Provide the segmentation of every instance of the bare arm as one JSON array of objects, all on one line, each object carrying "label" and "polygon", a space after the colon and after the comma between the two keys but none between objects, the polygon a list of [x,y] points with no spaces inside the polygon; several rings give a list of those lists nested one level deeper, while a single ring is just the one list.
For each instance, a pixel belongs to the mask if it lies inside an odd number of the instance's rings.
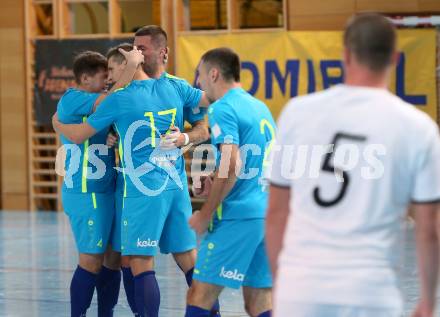
[{"label": "bare arm", "polygon": [[[200,120],[193,123],[191,129],[186,134],[188,135],[189,143],[195,144],[199,144],[209,139],[209,134],[208,127],[205,120]],[[178,127],[174,127],[175,133],[165,136],[166,139],[174,139],[173,144],[177,147],[181,147],[185,145],[185,136],[179,131]]]},{"label": "bare arm", "polygon": [[75,124],[65,124],[61,123],[58,119],[57,113],[56,112],[52,118],[52,124],[55,131],[63,135],[72,142],[76,144],[82,143],[89,138],[94,135],[97,131],[87,123]]},{"label": "bare arm", "polygon": [[272,271],[272,275],[275,280],[277,271],[277,261],[282,248],[283,239],[288,219],[289,213],[290,189],[289,187],[283,187],[272,185],[270,186],[269,203],[266,219],[266,245]]},{"label": "bare arm", "polygon": [[189,139],[189,143],[198,144],[204,142],[209,139],[209,133],[207,124],[204,120],[200,120],[193,123],[192,126],[191,131],[187,132]]},{"label": "bare arm", "polygon": [[[192,128],[186,133],[188,137],[188,144],[197,144],[201,143],[205,141],[209,138],[209,133],[207,125],[205,120],[200,120],[193,123]],[[186,139],[184,134],[180,132],[180,129],[176,126],[171,128],[172,133],[168,134],[162,135],[161,142],[161,147],[165,149],[167,148],[184,147]]]},{"label": "bare arm", "polygon": [[218,171],[215,173],[209,195],[206,201],[200,211],[196,211],[190,221],[190,225],[200,234],[206,231],[213,214],[217,208],[235,185],[236,179],[236,169],[239,170],[241,163],[238,146],[234,144],[222,144],[220,149],[221,153],[221,157]]},{"label": "bare arm", "polygon": [[416,226],[415,232],[419,273],[421,288],[421,297],[416,310],[413,316],[422,317],[434,317],[435,303],[439,269],[439,240],[438,235],[439,219],[438,214],[440,211],[440,203],[433,203],[431,204],[414,204],[411,209],[413,210],[415,218]]}]

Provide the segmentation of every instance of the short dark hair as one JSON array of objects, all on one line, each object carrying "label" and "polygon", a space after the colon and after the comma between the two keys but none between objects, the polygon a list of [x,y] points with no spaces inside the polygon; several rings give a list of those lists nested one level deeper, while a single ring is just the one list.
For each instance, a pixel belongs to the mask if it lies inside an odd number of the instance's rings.
[{"label": "short dark hair", "polygon": [[135,37],[138,36],[149,36],[151,37],[153,42],[156,46],[157,47],[166,47],[167,45],[167,34],[160,26],[154,25],[149,25],[139,28],[135,33]]},{"label": "short dark hair", "polygon": [[356,57],[361,64],[365,65],[375,72],[379,72],[385,70],[392,62],[393,54],[396,47],[396,33],[394,25],[385,17],[379,14],[371,13],[366,13],[357,15],[350,19],[344,33],[344,44]]},{"label": "short dark hair", "polygon": [[204,63],[209,65],[208,67],[217,66],[221,74],[225,81],[231,81],[240,82],[240,61],[239,57],[232,49],[225,47],[220,48],[216,48],[208,51],[202,56],[201,61]]},{"label": "short dark hair", "polygon": [[73,71],[75,78],[76,83],[80,84],[82,74],[86,74],[92,76],[101,70],[107,70],[107,60],[101,53],[93,51],[83,51],[75,56],[73,62]]},{"label": "short dark hair", "polygon": [[108,60],[110,60],[110,58],[112,58],[119,64],[120,64],[125,61],[125,57],[121,52],[120,54],[119,49],[122,49],[128,52],[132,50],[133,50],[133,45],[129,43],[123,43],[111,48],[110,48],[106,55]]}]

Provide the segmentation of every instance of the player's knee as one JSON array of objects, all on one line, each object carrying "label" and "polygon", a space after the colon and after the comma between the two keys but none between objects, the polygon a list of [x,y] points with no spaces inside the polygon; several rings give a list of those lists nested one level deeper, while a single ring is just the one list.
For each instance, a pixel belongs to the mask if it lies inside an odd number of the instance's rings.
[{"label": "player's knee", "polygon": [[152,256],[131,256],[130,259],[130,265],[133,275],[135,276],[147,271],[151,271],[154,270],[154,257]]},{"label": "player's knee", "polygon": [[101,254],[80,254],[79,259],[79,265],[84,269],[90,272],[94,273],[98,273],[101,269],[103,262],[103,255]]},{"label": "player's knee", "polygon": [[130,258],[127,256],[122,256],[121,259],[121,266],[124,267],[130,267]]},{"label": "player's knee", "polygon": [[256,316],[254,312],[255,312],[255,310],[252,305],[253,304],[249,303],[245,302],[244,305],[245,312],[250,316]]},{"label": "player's knee", "polygon": [[254,303],[245,303],[244,306],[244,308],[246,312],[249,316],[255,317],[260,315],[262,313],[271,309],[270,307],[264,307],[263,305],[259,305]]},{"label": "player's knee", "polygon": [[189,304],[193,304],[195,295],[195,287],[192,286],[188,289],[187,294],[187,303]]},{"label": "player's knee", "polygon": [[173,256],[176,262],[183,271],[186,272],[193,268],[194,268],[196,257],[197,254],[195,249],[181,253],[174,253]]},{"label": "player's knee", "polygon": [[193,305],[200,306],[207,301],[208,297],[208,291],[204,290],[202,286],[203,285],[201,285],[195,281],[193,281],[193,283],[189,289],[187,295],[187,300],[188,304]]},{"label": "player's knee", "polygon": [[112,250],[108,251],[107,251],[104,258],[104,266],[105,266],[110,269],[115,270],[116,270],[120,269],[121,265],[121,257],[120,253]]},{"label": "player's knee", "polygon": [[199,302],[203,302],[204,298],[204,294],[206,294],[200,284],[195,281],[194,280],[190,288],[188,289],[187,298],[189,302],[197,303]]},{"label": "player's knee", "polygon": [[187,296],[187,304],[197,306],[206,309],[211,309],[218,297],[221,291],[221,287],[199,282],[194,280],[193,283],[188,291]]},{"label": "player's knee", "polygon": [[271,298],[271,289],[258,289],[260,290],[245,294],[245,299],[244,306],[245,310],[249,316],[258,316],[264,312],[272,309]]}]

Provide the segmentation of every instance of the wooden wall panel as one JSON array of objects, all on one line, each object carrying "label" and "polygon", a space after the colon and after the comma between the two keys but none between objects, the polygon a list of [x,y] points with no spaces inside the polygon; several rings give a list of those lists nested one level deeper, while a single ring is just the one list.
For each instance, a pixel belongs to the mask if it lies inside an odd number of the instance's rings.
[{"label": "wooden wall panel", "polygon": [[440,13],[440,1],[438,0],[418,0],[418,6],[419,11],[424,12]]},{"label": "wooden wall panel", "polygon": [[8,0],[2,0],[0,4],[0,40],[1,44],[0,49],[0,161],[1,170],[0,174],[2,205],[2,209],[28,209],[28,177],[26,107],[25,59],[24,36],[24,1]]},{"label": "wooden wall panel", "polygon": [[344,28],[347,20],[355,11],[355,0],[337,0],[331,1],[309,0],[288,0],[287,4],[288,20],[288,28],[294,30],[339,30]]},{"label": "wooden wall panel", "polygon": [[398,13],[411,15],[426,14],[440,14],[440,0],[334,0],[330,1],[312,0],[287,0],[288,12],[288,28],[292,30],[334,30],[343,29],[348,18],[355,13],[371,11],[385,13]]},{"label": "wooden wall panel", "polygon": [[[438,108],[437,117],[437,121],[440,127],[440,124],[440,82],[440,74],[437,70],[436,82],[437,80],[437,98]],[[440,62],[440,48],[439,50],[440,44],[440,32],[437,32],[437,64],[436,62],[437,67],[439,66]]]},{"label": "wooden wall panel", "polygon": [[168,72],[174,73],[175,57],[176,54],[175,49],[175,24],[175,19],[169,18],[166,17],[174,17],[173,14],[175,14],[173,10],[173,6],[169,1],[165,1],[159,9],[161,15],[160,20],[162,21],[161,26],[167,33],[168,39],[168,45],[170,52],[167,67]]},{"label": "wooden wall panel", "polygon": [[387,13],[401,13],[414,12],[418,12],[418,0],[356,0],[356,9],[358,12],[367,11],[371,11]]},{"label": "wooden wall panel", "polygon": [[354,12],[355,6],[355,0],[334,0],[330,1],[314,0],[288,0],[289,14],[291,16],[297,16],[310,15],[317,16],[325,14],[350,14]]},{"label": "wooden wall panel", "polygon": [[[190,12],[191,27],[196,29],[199,28],[216,28],[216,1],[212,0],[194,0],[189,2]],[[222,26],[226,28],[227,24],[227,5],[226,0],[220,0],[220,6],[221,22]]]},{"label": "wooden wall panel", "polygon": [[0,0],[0,28],[7,28],[16,27],[24,29],[24,6],[23,1],[17,0]]},{"label": "wooden wall panel", "polygon": [[7,194],[6,193],[2,195],[2,209],[7,210],[25,211],[29,210],[29,198],[27,194],[15,194],[11,193]]},{"label": "wooden wall panel", "polygon": [[289,16],[289,20],[288,25],[289,25],[289,29],[294,30],[340,30],[344,29],[348,19],[353,14],[331,14],[327,15],[317,15]]}]

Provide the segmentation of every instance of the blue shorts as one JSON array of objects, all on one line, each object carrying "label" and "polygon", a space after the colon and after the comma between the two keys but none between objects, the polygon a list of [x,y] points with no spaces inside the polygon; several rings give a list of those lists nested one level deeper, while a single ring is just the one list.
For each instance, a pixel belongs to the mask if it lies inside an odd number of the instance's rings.
[{"label": "blue shorts", "polygon": [[124,206],[122,212],[122,255],[135,255],[152,256],[156,255],[158,246],[160,250],[163,254],[185,252],[196,248],[196,237],[195,233],[189,226],[188,221],[192,214],[192,209],[188,190],[185,186],[182,190],[178,189],[165,191],[157,196],[126,197],[124,200]]},{"label": "blue shorts", "polygon": [[200,245],[194,272],[193,278],[198,281],[237,289],[241,286],[256,288],[268,288],[272,287],[272,281],[269,263],[265,247],[264,232],[265,219],[237,219],[235,220],[229,220],[215,221],[212,231],[205,236]]},{"label": "blue shorts", "polygon": [[80,253],[97,254],[104,253],[108,243],[115,210],[114,205],[114,193],[68,193],[62,192],[62,201],[65,212],[69,218],[71,225],[77,248]]},{"label": "blue shorts", "polygon": [[123,203],[123,192],[119,191],[117,191],[113,194],[115,195],[114,201],[115,199],[115,215],[112,226],[109,244],[111,244],[113,250],[117,252],[121,252],[121,222]]}]

